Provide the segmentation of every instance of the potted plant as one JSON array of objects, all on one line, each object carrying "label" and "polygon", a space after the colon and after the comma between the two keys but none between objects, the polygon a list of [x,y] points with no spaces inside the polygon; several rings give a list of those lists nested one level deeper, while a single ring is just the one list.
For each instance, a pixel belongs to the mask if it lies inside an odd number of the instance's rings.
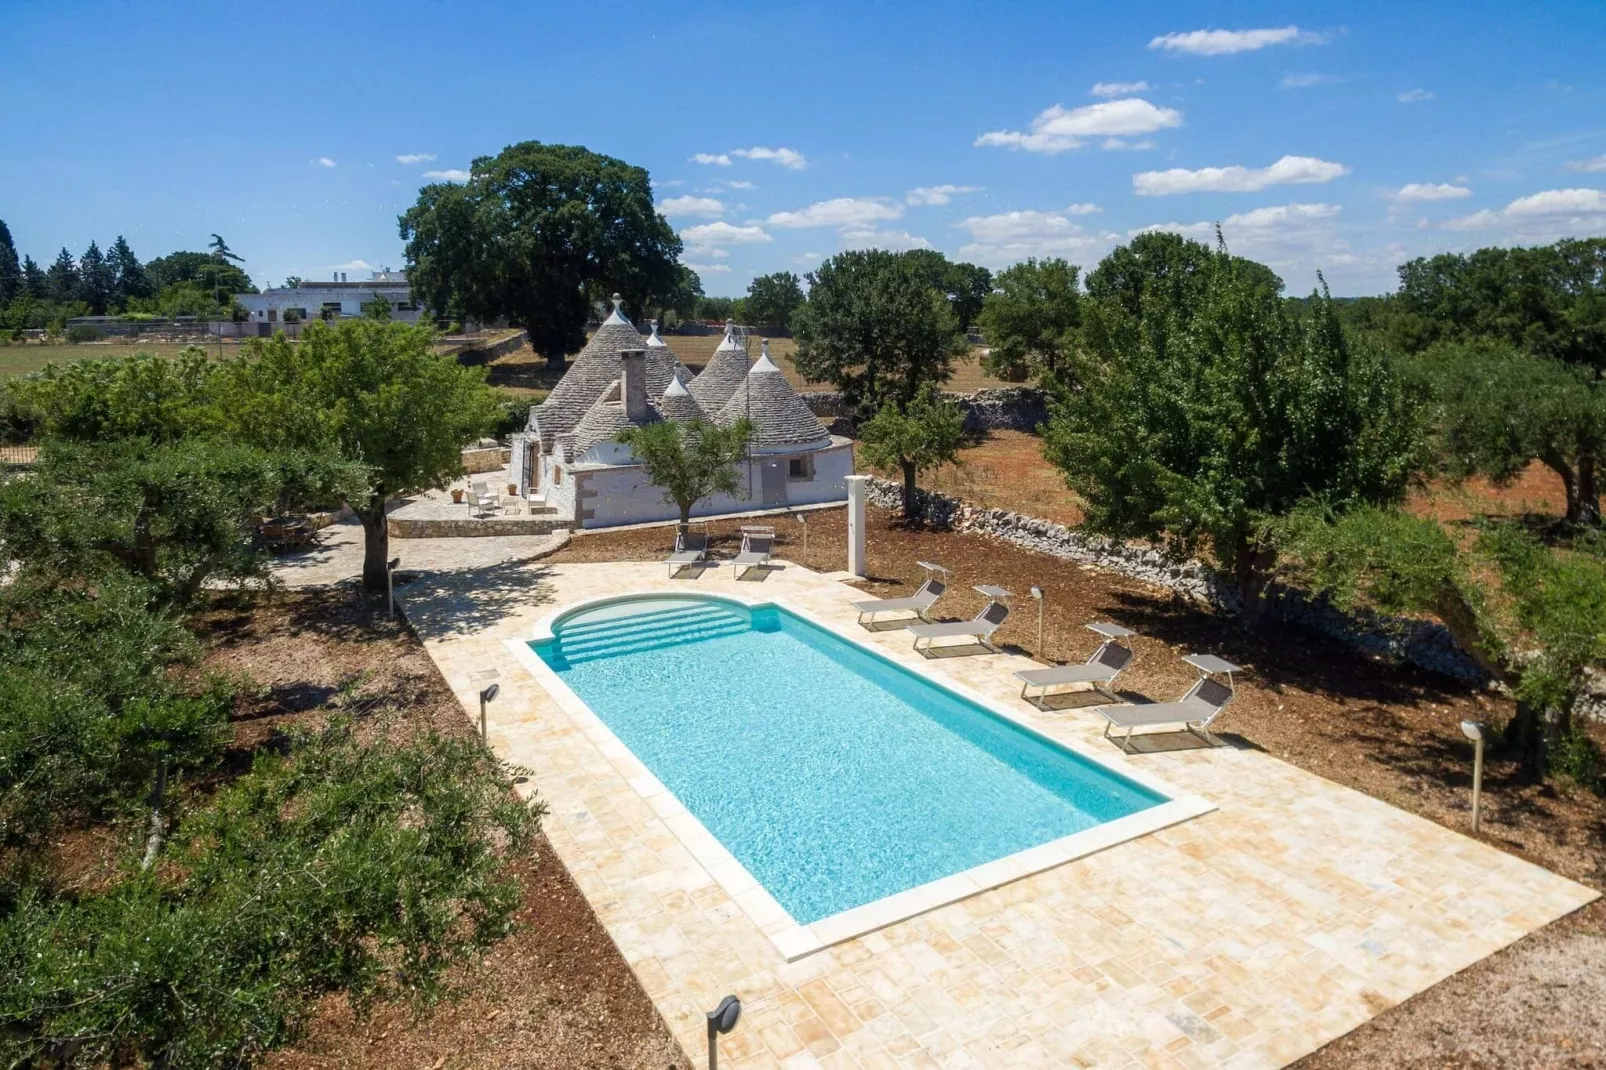
[{"label": "potted plant", "polygon": [[510,497],[518,497],[518,485],[515,483],[509,483],[507,486],[507,492]]},{"label": "potted plant", "polygon": [[453,488],[451,491],[452,500],[454,504],[460,504],[463,502],[464,492],[463,488]]}]

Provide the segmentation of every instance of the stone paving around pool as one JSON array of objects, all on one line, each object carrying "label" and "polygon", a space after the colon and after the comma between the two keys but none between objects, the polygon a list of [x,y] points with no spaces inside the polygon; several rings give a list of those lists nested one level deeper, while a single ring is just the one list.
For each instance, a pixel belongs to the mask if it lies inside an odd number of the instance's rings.
[{"label": "stone paving around pool", "polygon": [[[471,717],[478,718],[477,693],[493,681],[501,686],[489,714],[489,740],[500,756],[531,771],[533,788],[550,805],[547,836],[695,1065],[705,1060],[705,1014],[730,992],[744,1000],[743,1020],[721,1043],[722,1067],[1276,1067],[1298,1058],[1382,1011],[1596,897],[1592,890],[1255,750],[1225,746],[1126,755],[1100,737],[1103,720],[1085,709],[1045,713],[1021,700],[1012,671],[1034,663],[1011,654],[928,660],[912,653],[906,633],[857,631],[849,602],[865,596],[839,579],[782,562],[759,581],[735,581],[728,567],[675,581],[656,563],[527,564],[511,579],[497,566],[425,574],[401,593],[408,618]],[[507,647],[555,610],[587,599],[654,591],[772,597],[863,639],[896,661],[981,693],[1042,733],[1214,803],[1213,812],[896,923],[789,963],[629,780],[640,764],[597,742],[540,686]]]}]

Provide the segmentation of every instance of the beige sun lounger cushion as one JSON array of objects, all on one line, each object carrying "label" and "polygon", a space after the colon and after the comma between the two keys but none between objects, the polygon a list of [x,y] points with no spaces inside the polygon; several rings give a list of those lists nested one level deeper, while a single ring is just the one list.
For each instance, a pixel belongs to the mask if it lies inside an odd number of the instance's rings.
[{"label": "beige sun lounger cushion", "polygon": [[900,598],[877,599],[854,602],[852,606],[861,616],[885,612],[913,612],[924,618],[926,613],[945,592],[946,584],[942,578],[934,576],[928,578],[914,595]]},{"label": "beige sun lounger cushion", "polygon": [[1068,665],[1039,669],[1017,671],[1014,675],[1023,682],[1023,695],[1026,688],[1088,683],[1109,686],[1134,658],[1133,650],[1112,641],[1107,641],[1100,646],[1086,663],[1078,665]]}]

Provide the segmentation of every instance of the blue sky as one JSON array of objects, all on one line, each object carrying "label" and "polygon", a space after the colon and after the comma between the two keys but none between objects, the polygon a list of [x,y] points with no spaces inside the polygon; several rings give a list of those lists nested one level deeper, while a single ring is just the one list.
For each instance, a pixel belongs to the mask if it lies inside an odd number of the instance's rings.
[{"label": "blue sky", "polygon": [[517,140],[577,143],[646,167],[710,294],[739,294],[756,273],[805,270],[844,247],[928,247],[998,268],[1027,256],[1062,255],[1087,267],[1140,229],[1163,224],[1205,238],[1219,221],[1232,250],[1271,263],[1294,293],[1309,292],[1319,268],[1339,295],[1391,290],[1397,263],[1415,255],[1606,232],[1606,3],[1176,4],[599,4],[392,2],[284,5],[0,1],[0,212],[23,251],[42,261],[124,233],[144,259],[225,236],[259,285],[403,264],[395,220],[431,173],[451,174]]}]

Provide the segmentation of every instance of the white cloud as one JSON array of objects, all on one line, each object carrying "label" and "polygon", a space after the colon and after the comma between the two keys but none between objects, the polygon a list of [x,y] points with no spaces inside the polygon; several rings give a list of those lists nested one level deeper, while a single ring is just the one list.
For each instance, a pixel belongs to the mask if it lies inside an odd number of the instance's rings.
[{"label": "white cloud", "polygon": [[1139,135],[1181,125],[1183,115],[1175,109],[1159,107],[1141,98],[1125,98],[1069,109],[1057,104],[1043,111],[1032,120],[1031,132],[995,131],[982,134],[975,141],[976,146],[999,146],[1051,154],[1079,147],[1085,138],[1092,137]]},{"label": "white cloud", "polygon": [[469,170],[462,169],[444,169],[442,170],[431,170],[423,173],[423,177],[440,181],[466,183],[471,177]]},{"label": "white cloud", "polygon": [[669,218],[688,216],[718,217],[725,212],[725,204],[716,198],[687,195],[659,201],[658,210]]},{"label": "white cloud", "polygon": [[701,274],[714,273],[727,273],[732,270],[727,264],[704,264],[687,262],[685,266]]},{"label": "white cloud", "polygon": [[843,227],[840,233],[844,249],[882,249],[895,252],[932,248],[932,243],[928,240],[905,231],[879,229],[861,226]]},{"label": "white cloud", "polygon": [[1224,55],[1257,50],[1271,46],[1285,44],[1315,44],[1324,43],[1323,35],[1302,31],[1294,24],[1283,27],[1233,31],[1223,30],[1201,30],[1171,33],[1153,38],[1149,43],[1148,48],[1199,55]]},{"label": "white cloud", "polygon": [[376,270],[373,265],[361,259],[354,259],[349,262],[332,266],[334,270],[351,271]]},{"label": "white cloud", "polygon": [[1507,229],[1509,238],[1544,241],[1565,236],[1581,236],[1585,233],[1598,234],[1606,230],[1606,191],[1588,188],[1570,188],[1544,191],[1515,199],[1498,211],[1486,209],[1448,221],[1442,226],[1452,230],[1479,230],[1500,227]]},{"label": "white cloud", "polygon": [[737,226],[723,221],[692,226],[681,231],[681,236],[687,243],[714,245],[739,245],[765,243],[774,240],[760,225]]},{"label": "white cloud", "polygon": [[1398,94],[1397,100],[1402,103],[1410,103],[1425,102],[1433,99],[1435,95],[1432,91],[1420,88],[1415,88]]},{"label": "white cloud", "polygon": [[1338,76],[1312,72],[1296,73],[1290,72],[1285,74],[1278,84],[1282,88],[1289,89],[1310,88],[1322,85],[1335,84],[1341,80]]},{"label": "white cloud", "polygon": [[[699,255],[707,255],[712,258],[717,259],[729,258],[729,251],[725,248],[709,246],[699,247]],[[706,249],[706,254],[700,250]]]},{"label": "white cloud", "polygon": [[1063,257],[1090,265],[1115,244],[1119,236],[1112,234],[1091,234],[1069,217],[1080,205],[1067,212],[1019,211],[967,218],[958,225],[969,233],[970,240],[958,250],[961,258],[986,265],[1003,266],[1032,257]]},{"label": "white cloud", "polygon": [[326,156],[310,161],[320,166],[327,168],[335,168],[337,165],[336,161]]},{"label": "white cloud", "polygon": [[799,211],[774,213],[766,221],[771,225],[786,228],[865,226],[881,221],[897,219],[903,215],[903,206],[885,198],[849,198],[843,197],[815,203]]},{"label": "white cloud", "polygon": [[756,184],[750,181],[744,180],[732,180],[725,183],[727,189],[740,190],[753,190],[757,188]]},{"label": "white cloud", "polygon": [[1323,183],[1348,173],[1348,168],[1341,164],[1312,157],[1284,156],[1268,167],[1248,168],[1238,165],[1223,167],[1209,167],[1196,170],[1174,169],[1136,173],[1133,177],[1133,186],[1136,193],[1143,196],[1159,196],[1206,191],[1223,192],[1251,192],[1261,190],[1273,185]]},{"label": "white cloud", "polygon": [[1121,150],[1140,151],[1152,149],[1157,145],[1152,139],[1130,140],[1122,138],[1112,137],[1104,139],[1100,147],[1107,151],[1116,151]]},{"label": "white cloud", "polygon": [[1102,211],[1099,206],[1090,202],[1084,202],[1080,203],[1074,203],[1070,205],[1064,210],[1066,214],[1075,215],[1093,214]]},{"label": "white cloud", "polygon": [[723,154],[697,153],[689,158],[689,162],[707,165],[714,165],[724,167],[733,165],[729,155]]},{"label": "white cloud", "polygon": [[1466,186],[1446,183],[1410,183],[1402,186],[1399,190],[1387,195],[1390,199],[1402,202],[1424,202],[1457,199],[1471,196],[1473,191]]},{"label": "white cloud", "polygon": [[1589,159],[1568,161],[1565,165],[1565,169],[1571,172],[1582,173],[1595,173],[1606,172],[1606,153]]},{"label": "white cloud", "polygon": [[437,158],[435,154],[423,153],[415,154],[399,154],[394,157],[397,163],[405,165],[413,165],[434,162]]},{"label": "white cloud", "polygon": [[905,198],[906,204],[918,206],[937,206],[949,204],[954,195],[981,191],[982,187],[945,184],[936,186],[915,188],[908,191]]},{"label": "white cloud", "polygon": [[799,170],[806,167],[806,158],[801,152],[785,147],[770,148],[766,147],[751,147],[753,148],[732,150],[730,155],[753,160],[764,160],[771,161],[788,169]]},{"label": "white cloud", "polygon": [[1094,84],[1089,91],[1091,95],[1102,97],[1120,97],[1150,91],[1153,87],[1146,81],[1141,80],[1134,82],[1099,82]]}]

